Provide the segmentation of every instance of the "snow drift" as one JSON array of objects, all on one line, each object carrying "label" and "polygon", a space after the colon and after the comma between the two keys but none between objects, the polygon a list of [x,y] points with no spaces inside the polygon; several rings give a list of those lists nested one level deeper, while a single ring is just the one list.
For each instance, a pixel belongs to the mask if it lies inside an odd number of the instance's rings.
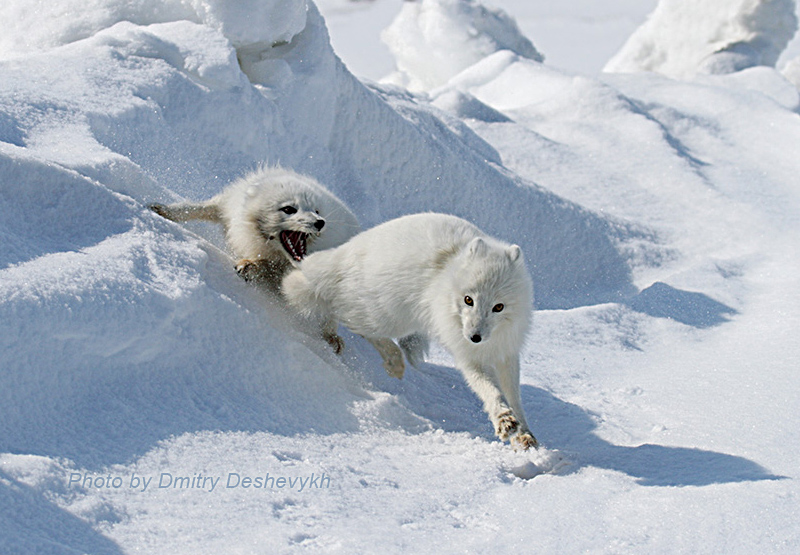
[{"label": "snow drift", "polygon": [[653,71],[677,78],[686,78],[698,73],[728,73],[759,65],[774,66],[781,53],[794,35],[797,28],[794,0],[699,0],[689,3],[678,0],[660,0],[655,10],[644,24],[634,32],[620,51],[606,65],[603,71],[612,72]]},{"label": "snow drift", "polygon": [[539,61],[544,59],[528,38],[521,34],[514,20],[502,10],[487,8],[475,0],[419,0],[403,3],[401,11],[389,27],[384,30],[381,37],[395,57],[397,71],[385,80],[405,87],[413,91],[429,90],[446,83],[448,79],[492,53],[501,50],[509,50],[527,58]]}]

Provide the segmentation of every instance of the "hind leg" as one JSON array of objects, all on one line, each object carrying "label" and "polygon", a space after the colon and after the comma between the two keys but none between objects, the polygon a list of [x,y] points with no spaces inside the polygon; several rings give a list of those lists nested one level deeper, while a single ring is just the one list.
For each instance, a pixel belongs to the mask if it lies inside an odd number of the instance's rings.
[{"label": "hind leg", "polygon": [[336,354],[340,354],[344,347],[344,341],[338,334],[338,322],[332,313],[326,309],[325,303],[316,295],[304,274],[299,270],[289,271],[282,281],[281,291],[289,306],[296,310],[299,317],[305,319],[305,323],[318,327],[321,337],[330,344]]},{"label": "hind leg", "polygon": [[421,333],[414,333],[398,340],[399,346],[405,355],[406,359],[412,366],[417,367],[424,362],[429,349],[429,342],[427,336]]},{"label": "hind leg", "polygon": [[203,220],[215,222],[221,222],[221,216],[220,211],[214,199],[200,203],[181,203],[166,205],[156,203],[148,205],[150,209],[164,218],[177,222],[183,222],[191,220]]},{"label": "hind leg", "polygon": [[405,368],[402,351],[393,340],[386,338],[370,338],[365,338],[372,344],[384,360],[384,367],[388,375],[400,379],[403,377]]}]

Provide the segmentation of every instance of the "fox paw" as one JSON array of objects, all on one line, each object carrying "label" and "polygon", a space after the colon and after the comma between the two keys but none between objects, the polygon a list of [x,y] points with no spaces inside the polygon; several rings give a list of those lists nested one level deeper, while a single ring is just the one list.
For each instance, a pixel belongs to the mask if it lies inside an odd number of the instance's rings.
[{"label": "fox paw", "polygon": [[498,437],[503,440],[508,440],[509,437],[517,431],[519,427],[519,423],[512,413],[508,411],[499,415],[495,428],[495,432]]},{"label": "fox paw", "polygon": [[335,354],[339,355],[343,350],[345,345],[344,341],[338,334],[334,333],[326,333],[322,336],[328,344],[332,347]]},{"label": "fox paw", "polygon": [[254,261],[247,259],[242,259],[235,265],[235,269],[238,275],[246,281],[249,282],[258,278],[260,273],[259,265]]},{"label": "fox paw", "polygon": [[515,450],[522,451],[538,447],[538,442],[534,436],[528,431],[523,431],[511,437],[510,443]]}]

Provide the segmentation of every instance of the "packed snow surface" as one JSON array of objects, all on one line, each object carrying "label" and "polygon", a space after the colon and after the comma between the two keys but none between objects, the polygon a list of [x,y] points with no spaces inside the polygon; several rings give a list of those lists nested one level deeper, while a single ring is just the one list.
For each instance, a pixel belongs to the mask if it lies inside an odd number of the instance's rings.
[{"label": "packed snow surface", "polygon": [[[313,1],[39,1],[7,0],[0,13],[0,553],[283,553],[287,552],[790,553],[799,552],[800,384],[797,379],[800,254],[800,122],[798,89],[768,65],[680,80],[654,73],[587,76],[561,70],[506,44],[483,51],[424,94],[359,81],[333,52],[325,23]],[[409,212],[436,211],[455,214],[523,249],[534,282],[537,311],[522,357],[522,402],[541,449],[520,454],[495,439],[481,406],[441,347],[400,381],[386,376],[377,353],[361,338],[343,331],[346,347],[341,358],[286,319],[276,301],[238,278],[219,230],[207,224],[177,225],[146,209],[147,203],[207,199],[232,180],[263,164],[278,164],[314,176],[349,205],[365,228]],[[468,35],[471,19],[449,17],[458,10],[481,10],[478,2],[441,3],[452,10],[438,16],[453,41]],[[789,3],[762,1],[766,22]],[[425,44],[409,42],[409,60],[425,51]],[[367,15],[368,7],[339,4],[338,9]],[[742,3],[742,18],[758,2]],[[513,1],[502,7],[513,18]]]}]

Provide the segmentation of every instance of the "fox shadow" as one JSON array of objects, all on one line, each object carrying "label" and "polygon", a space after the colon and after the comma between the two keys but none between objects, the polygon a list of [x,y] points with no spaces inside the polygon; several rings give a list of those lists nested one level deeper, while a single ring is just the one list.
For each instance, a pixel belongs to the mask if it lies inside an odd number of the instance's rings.
[{"label": "fox shadow", "polygon": [[[523,403],[531,430],[544,447],[560,450],[571,462],[568,471],[574,472],[585,467],[595,467],[618,471],[635,478],[638,484],[649,486],[704,486],[713,484],[782,479],[755,462],[742,457],[708,450],[652,444],[633,446],[619,446],[603,439],[596,434],[597,425],[591,413],[577,405],[562,400],[543,389],[525,384],[521,388]],[[402,381],[383,378],[376,379],[382,388],[398,396],[410,410],[432,422],[434,426],[450,432],[468,432],[488,440],[494,440],[491,425],[478,400],[457,371],[448,367],[425,364],[421,369],[408,369]]]},{"label": "fox shadow", "polygon": [[635,478],[639,484],[650,486],[704,486],[712,484],[784,479],[784,477],[773,474],[759,464],[743,457],[702,449],[649,444],[634,446],[620,446],[604,440],[595,433],[597,426],[590,412],[576,405],[559,399],[543,389],[525,385],[522,389],[523,404],[533,417],[532,425],[538,432],[538,437],[543,444],[568,454],[575,463],[575,468],[591,466],[618,471]]}]

